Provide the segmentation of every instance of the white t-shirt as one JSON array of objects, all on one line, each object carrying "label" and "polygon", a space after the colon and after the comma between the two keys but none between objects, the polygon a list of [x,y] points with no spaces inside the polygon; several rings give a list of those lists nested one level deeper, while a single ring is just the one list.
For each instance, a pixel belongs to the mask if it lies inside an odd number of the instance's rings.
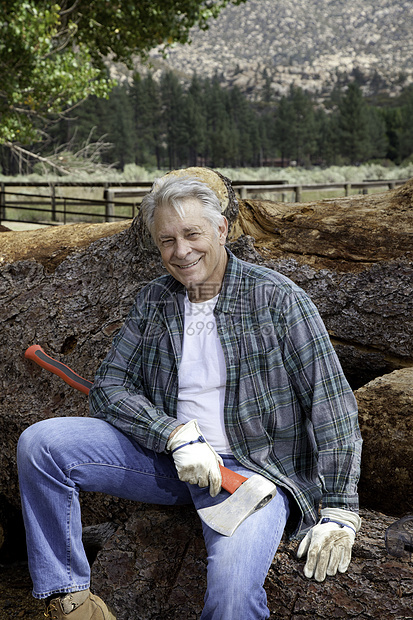
[{"label": "white t-shirt", "polygon": [[179,388],[177,416],[180,423],[185,423],[193,419],[197,419],[201,430],[206,439],[219,454],[232,454],[224,427],[224,405],[226,381],[226,366],[221,344],[218,336],[216,323],[213,311],[219,296],[205,302],[191,303],[186,295],[185,302],[184,331],[181,362],[178,373]]}]

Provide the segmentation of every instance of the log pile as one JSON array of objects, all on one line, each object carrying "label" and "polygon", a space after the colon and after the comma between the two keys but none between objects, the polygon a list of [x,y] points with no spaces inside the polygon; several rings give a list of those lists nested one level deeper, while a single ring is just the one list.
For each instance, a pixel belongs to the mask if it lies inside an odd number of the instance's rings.
[{"label": "log pile", "polygon": [[[361,499],[365,509],[378,511],[391,517],[367,514],[366,522],[380,523],[380,541],[385,524],[407,511],[413,511],[411,481],[412,455],[410,446],[413,354],[413,271],[412,266],[413,180],[400,188],[380,194],[296,204],[235,200],[228,181],[218,177],[216,182],[223,187],[223,208],[231,222],[230,248],[238,257],[271,267],[290,277],[309,293],[319,309],[359,403],[364,446]],[[27,426],[43,418],[66,415],[87,415],[87,398],[24,358],[25,349],[35,343],[89,379],[108,350],[114,334],[122,323],[140,287],[164,271],[158,256],[143,232],[139,216],[131,222],[108,224],[81,224],[27,232],[0,231],[1,366],[0,385],[0,516],[7,538],[21,537],[15,451],[18,436]],[[320,617],[323,606],[338,618],[353,586],[362,589],[370,577],[370,586],[386,593],[397,609],[412,592],[410,565],[401,565],[382,555],[379,565],[363,546],[359,552],[360,579],[356,585],[354,573],[344,578],[345,588],[336,591],[333,586],[308,586],[290,547],[286,544],[276,558],[269,580],[269,598],[275,611],[280,600],[279,617]],[[116,542],[153,519],[150,509],[105,496],[85,495],[82,500],[85,527],[109,521],[121,529],[108,543],[116,551]],[[167,588],[172,607],[188,586],[178,580],[180,552],[177,548],[175,572],[178,581],[168,581],[158,590],[161,599]],[[108,566],[109,547],[103,548],[94,565],[94,577],[105,589],[104,574]],[[187,580],[195,565],[203,572],[198,538],[188,540],[187,557],[194,556]],[[353,600],[352,614],[364,618],[401,617],[362,611]],[[160,570],[162,550],[155,545],[151,562]],[[159,520],[171,518],[160,510]],[[185,540],[185,520],[193,517],[182,515]],[[394,594],[395,582],[401,594]]]}]

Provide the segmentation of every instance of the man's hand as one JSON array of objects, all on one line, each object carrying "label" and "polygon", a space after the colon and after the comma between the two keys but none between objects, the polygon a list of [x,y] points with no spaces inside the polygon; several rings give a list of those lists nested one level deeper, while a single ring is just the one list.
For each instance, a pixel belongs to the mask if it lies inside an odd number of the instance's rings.
[{"label": "man's hand", "polygon": [[201,487],[206,487],[209,485],[210,496],[214,497],[220,492],[222,480],[219,465],[224,463],[221,458],[205,439],[202,435],[196,420],[191,420],[172,434],[167,443],[167,449],[171,451],[178,474],[180,480],[193,484],[197,484]]},{"label": "man's hand", "polygon": [[355,512],[337,508],[326,508],[321,510],[321,520],[306,535],[299,545],[297,556],[301,559],[306,553],[307,559],[304,569],[304,575],[309,578],[313,577],[320,582],[324,581],[326,575],[334,575],[338,572],[345,573],[351,561],[351,555],[356,533],[360,530],[361,520]]}]

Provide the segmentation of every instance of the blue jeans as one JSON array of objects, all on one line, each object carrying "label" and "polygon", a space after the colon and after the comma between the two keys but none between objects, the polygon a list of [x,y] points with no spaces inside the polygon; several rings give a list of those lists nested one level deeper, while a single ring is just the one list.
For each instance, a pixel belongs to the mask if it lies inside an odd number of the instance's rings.
[{"label": "blue jeans", "polygon": [[[82,529],[78,490],[97,491],[135,501],[156,504],[173,505],[194,503],[196,508],[221,501],[229,495],[224,491],[212,500],[207,490],[179,481],[171,456],[147,450],[106,422],[100,419],[67,417],[45,420],[31,426],[22,433],[18,446],[18,461],[20,489],[27,540],[29,567],[33,583],[33,595],[37,598],[45,598],[56,592],[70,592],[87,589],[90,582],[90,569],[82,543]],[[288,499],[280,488],[274,499],[265,507],[248,518],[231,537],[222,536],[203,524],[203,532],[208,556],[207,585],[202,620],[258,620],[270,617],[263,584],[284,530],[289,512]],[[247,476],[253,474],[232,457],[223,457],[226,466]]]}]

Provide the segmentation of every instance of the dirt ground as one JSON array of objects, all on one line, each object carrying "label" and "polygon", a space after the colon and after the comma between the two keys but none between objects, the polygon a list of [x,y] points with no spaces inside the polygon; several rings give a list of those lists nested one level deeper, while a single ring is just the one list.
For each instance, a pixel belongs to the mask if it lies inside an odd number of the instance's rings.
[{"label": "dirt ground", "polygon": [[31,594],[32,585],[26,562],[21,562],[17,564],[7,565],[0,565],[0,620],[13,620],[19,618],[30,620],[45,620],[44,613],[44,603],[33,598]]}]

